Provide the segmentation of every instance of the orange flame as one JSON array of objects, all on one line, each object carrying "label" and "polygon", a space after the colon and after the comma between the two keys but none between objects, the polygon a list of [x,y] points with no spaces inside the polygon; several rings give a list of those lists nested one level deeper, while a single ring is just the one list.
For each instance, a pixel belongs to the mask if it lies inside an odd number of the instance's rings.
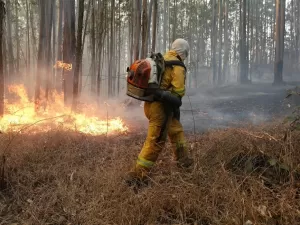
[{"label": "orange flame", "polygon": [[60,68],[70,71],[72,70],[72,64],[65,63],[62,61],[57,61],[55,65],[54,64],[54,68]]},{"label": "orange flame", "polygon": [[4,132],[16,131],[25,133],[26,132],[36,133],[48,131],[52,129],[59,128],[65,130],[78,131],[86,134],[97,135],[119,133],[125,132],[128,130],[121,118],[117,118],[109,119],[111,118],[99,119],[96,115],[96,108],[91,105],[84,107],[87,112],[73,113],[70,108],[64,106],[63,95],[56,92],[52,94],[49,101],[52,104],[48,104],[45,111],[36,112],[34,102],[29,100],[27,93],[23,85],[13,85],[8,87],[8,92],[18,98],[12,103],[5,99],[5,115],[0,120],[0,130]]}]

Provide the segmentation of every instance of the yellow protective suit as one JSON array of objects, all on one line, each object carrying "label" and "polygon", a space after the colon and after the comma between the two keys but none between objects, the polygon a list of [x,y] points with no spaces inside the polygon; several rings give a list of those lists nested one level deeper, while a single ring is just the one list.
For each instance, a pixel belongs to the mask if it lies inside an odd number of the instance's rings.
[{"label": "yellow protective suit", "polygon": [[[147,176],[151,168],[155,163],[165,144],[167,135],[172,143],[173,153],[175,160],[183,164],[192,164],[191,159],[188,158],[184,134],[182,125],[179,120],[175,119],[172,112],[166,116],[165,109],[166,106],[161,102],[156,101],[151,103],[147,102],[144,105],[144,112],[149,121],[149,125],[147,137],[143,147],[138,157],[135,165],[129,174],[132,177],[137,177],[143,179]],[[167,67],[164,74],[161,84],[161,89],[168,90],[173,94],[183,98],[185,91],[185,69],[180,66],[173,66],[173,68]],[[179,60],[180,58],[174,50],[169,50],[164,56],[165,61],[175,60]]]}]

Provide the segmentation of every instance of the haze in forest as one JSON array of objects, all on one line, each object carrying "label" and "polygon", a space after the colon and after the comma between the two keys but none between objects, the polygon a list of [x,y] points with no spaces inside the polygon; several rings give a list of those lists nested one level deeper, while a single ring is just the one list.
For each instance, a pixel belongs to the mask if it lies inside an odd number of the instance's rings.
[{"label": "haze in forest", "polygon": [[[186,81],[187,93],[195,102],[189,103],[196,109],[213,112],[235,120],[234,106],[227,112],[213,105],[213,101],[241,97],[245,99],[254,95],[269,96],[275,93],[276,97],[271,97],[276,105],[284,99],[284,91],[295,86],[299,80],[299,33],[300,3],[294,0],[284,1],[273,1],[269,0],[259,1],[208,0],[186,1],[181,0],[171,1],[144,0],[132,1],[110,0],[67,1],[59,0],[5,0],[6,13],[4,18],[5,22],[3,37],[3,67],[5,96],[10,96],[6,88],[13,84],[24,84],[31,99],[36,102],[47,101],[53,90],[64,94],[64,104],[73,106],[82,103],[98,104],[99,111],[104,111],[106,101],[111,103],[111,114],[128,115],[128,102],[133,103],[137,118],[143,118],[141,103],[126,97],[126,69],[134,60],[147,57],[152,51],[165,53],[176,38],[184,38],[190,43],[190,53],[185,62],[187,69],[187,77]],[[249,92],[243,90],[240,85],[246,85]],[[257,111],[254,106],[248,113]],[[227,90],[226,97],[221,90]],[[186,95],[183,102],[189,102]],[[263,101],[270,102],[269,97]]]}]

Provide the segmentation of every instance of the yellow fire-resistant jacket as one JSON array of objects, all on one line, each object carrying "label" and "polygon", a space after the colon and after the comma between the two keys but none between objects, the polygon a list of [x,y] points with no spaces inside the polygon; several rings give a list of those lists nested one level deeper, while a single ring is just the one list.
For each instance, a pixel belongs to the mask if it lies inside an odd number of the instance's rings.
[{"label": "yellow fire-resistant jacket", "polygon": [[[185,94],[185,80],[186,74],[185,69],[181,66],[173,65],[173,69],[169,67],[166,67],[161,83],[161,89],[171,91],[171,93],[180,97],[183,97]],[[165,61],[177,60],[179,61],[177,53],[173,50],[169,50],[164,56]]]}]

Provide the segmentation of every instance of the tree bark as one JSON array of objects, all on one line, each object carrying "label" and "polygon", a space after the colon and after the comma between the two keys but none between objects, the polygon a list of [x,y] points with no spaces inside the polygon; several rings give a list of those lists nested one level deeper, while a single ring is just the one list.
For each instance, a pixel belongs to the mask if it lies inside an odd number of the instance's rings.
[{"label": "tree bark", "polygon": [[216,36],[217,38],[216,31],[216,8],[215,10],[216,4],[216,0],[212,0],[212,21],[211,38],[211,46],[212,60],[211,64],[213,73],[213,83],[216,84],[217,80],[216,60]]},{"label": "tree bark", "polygon": [[168,9],[167,4],[167,0],[164,0],[164,5],[163,9],[164,7],[163,19],[164,17],[163,21],[164,19],[163,24],[163,51],[167,51],[166,50],[167,43],[166,45],[167,39],[167,18],[168,12],[167,14]]},{"label": "tree bark", "polygon": [[[27,77],[30,73],[30,60],[31,62],[30,56],[31,58],[30,49],[30,31],[29,14],[29,5],[28,0],[26,0],[26,36],[27,40],[26,38],[27,59],[26,63],[27,73]],[[27,79],[28,81],[28,78]]]},{"label": "tree bark", "polygon": [[113,91],[114,69],[114,47],[115,41],[114,32],[114,28],[115,4],[115,0],[111,0],[111,13],[110,34],[110,43],[109,50],[110,54],[108,68],[109,66],[108,89],[108,96],[110,97],[114,95]]},{"label": "tree bark", "polygon": [[223,18],[223,4],[222,0],[219,0],[219,59],[218,76],[218,83],[219,85],[223,83],[222,78],[222,50],[223,28],[222,20]]},{"label": "tree bark", "polygon": [[0,116],[1,118],[4,114],[4,82],[5,82],[3,70],[3,37],[4,29],[5,11],[5,3],[1,0],[0,3]]},{"label": "tree bark", "polygon": [[73,111],[76,111],[77,110],[79,83],[79,74],[81,65],[82,57],[82,33],[83,27],[84,7],[84,0],[79,0],[78,13],[78,21],[77,25],[78,25],[77,31],[77,35],[76,54],[76,60],[74,73],[73,92],[73,102],[72,107]]},{"label": "tree bark", "polygon": [[19,74],[20,64],[20,47],[19,30],[19,17],[18,12],[19,14],[18,5],[19,5],[18,0],[15,0],[15,13],[16,17],[15,28],[16,46],[16,70],[17,74]]},{"label": "tree bark", "polygon": [[242,19],[241,17],[242,24],[241,29],[243,29],[239,32],[241,32],[241,36],[240,43],[241,43],[240,50],[240,82],[243,84],[249,83],[248,77],[248,73],[247,54],[247,48],[246,37],[247,39],[246,31],[246,27],[247,23],[246,18],[246,8],[247,4],[246,0],[243,0],[242,11]]},{"label": "tree bark", "polygon": [[43,73],[44,66],[45,59],[44,61],[45,56],[45,52],[44,47],[45,47],[46,27],[46,2],[44,2],[48,0],[39,0],[40,21],[39,34],[39,43],[38,50],[37,69],[36,77],[35,92],[35,107],[36,111],[39,109],[40,105],[40,96],[41,76]]},{"label": "tree bark", "polygon": [[12,18],[11,11],[12,13],[11,6],[11,0],[6,0],[6,4],[7,20],[7,36],[8,50],[8,54],[9,72],[9,77],[11,78],[13,77],[15,72],[14,65],[14,55],[13,51],[12,36]]},{"label": "tree bark", "polygon": [[225,12],[224,29],[224,48],[225,46],[224,53],[224,57],[223,76],[223,81],[226,81],[228,73],[227,68],[228,68],[229,58],[229,40],[228,36],[229,32],[228,27],[228,0],[225,0]]},{"label": "tree bark", "polygon": [[284,45],[284,40],[285,20],[285,0],[276,0],[276,40],[275,55],[274,76],[274,80],[273,84],[275,85],[279,85],[283,83],[283,79],[282,75],[283,69],[283,65]]},{"label": "tree bark", "polygon": [[140,0],[136,0],[135,9],[135,11],[134,9],[136,15],[135,18],[135,32],[134,49],[134,60],[136,60],[140,58],[139,54],[140,42],[140,38],[141,20],[141,4]]},{"label": "tree bark", "polygon": [[151,51],[154,52],[155,52],[156,42],[157,26],[157,12],[158,4],[157,0],[154,0],[153,7],[153,15],[152,30],[152,46]]},{"label": "tree bark", "polygon": [[142,22],[143,20],[142,25],[142,43],[141,58],[145,58],[147,54],[147,24],[147,0],[143,0],[143,5]]},{"label": "tree bark", "polygon": [[[63,52],[63,62],[67,64],[72,65],[74,61],[75,51],[76,42],[75,35],[75,2],[73,1],[65,1],[63,2],[64,12],[64,25]],[[72,75],[73,71],[73,69],[67,70],[69,69],[64,68],[63,73],[63,83],[64,97],[64,101],[65,105],[67,105],[71,103],[70,98],[72,97],[73,79]]]}]

